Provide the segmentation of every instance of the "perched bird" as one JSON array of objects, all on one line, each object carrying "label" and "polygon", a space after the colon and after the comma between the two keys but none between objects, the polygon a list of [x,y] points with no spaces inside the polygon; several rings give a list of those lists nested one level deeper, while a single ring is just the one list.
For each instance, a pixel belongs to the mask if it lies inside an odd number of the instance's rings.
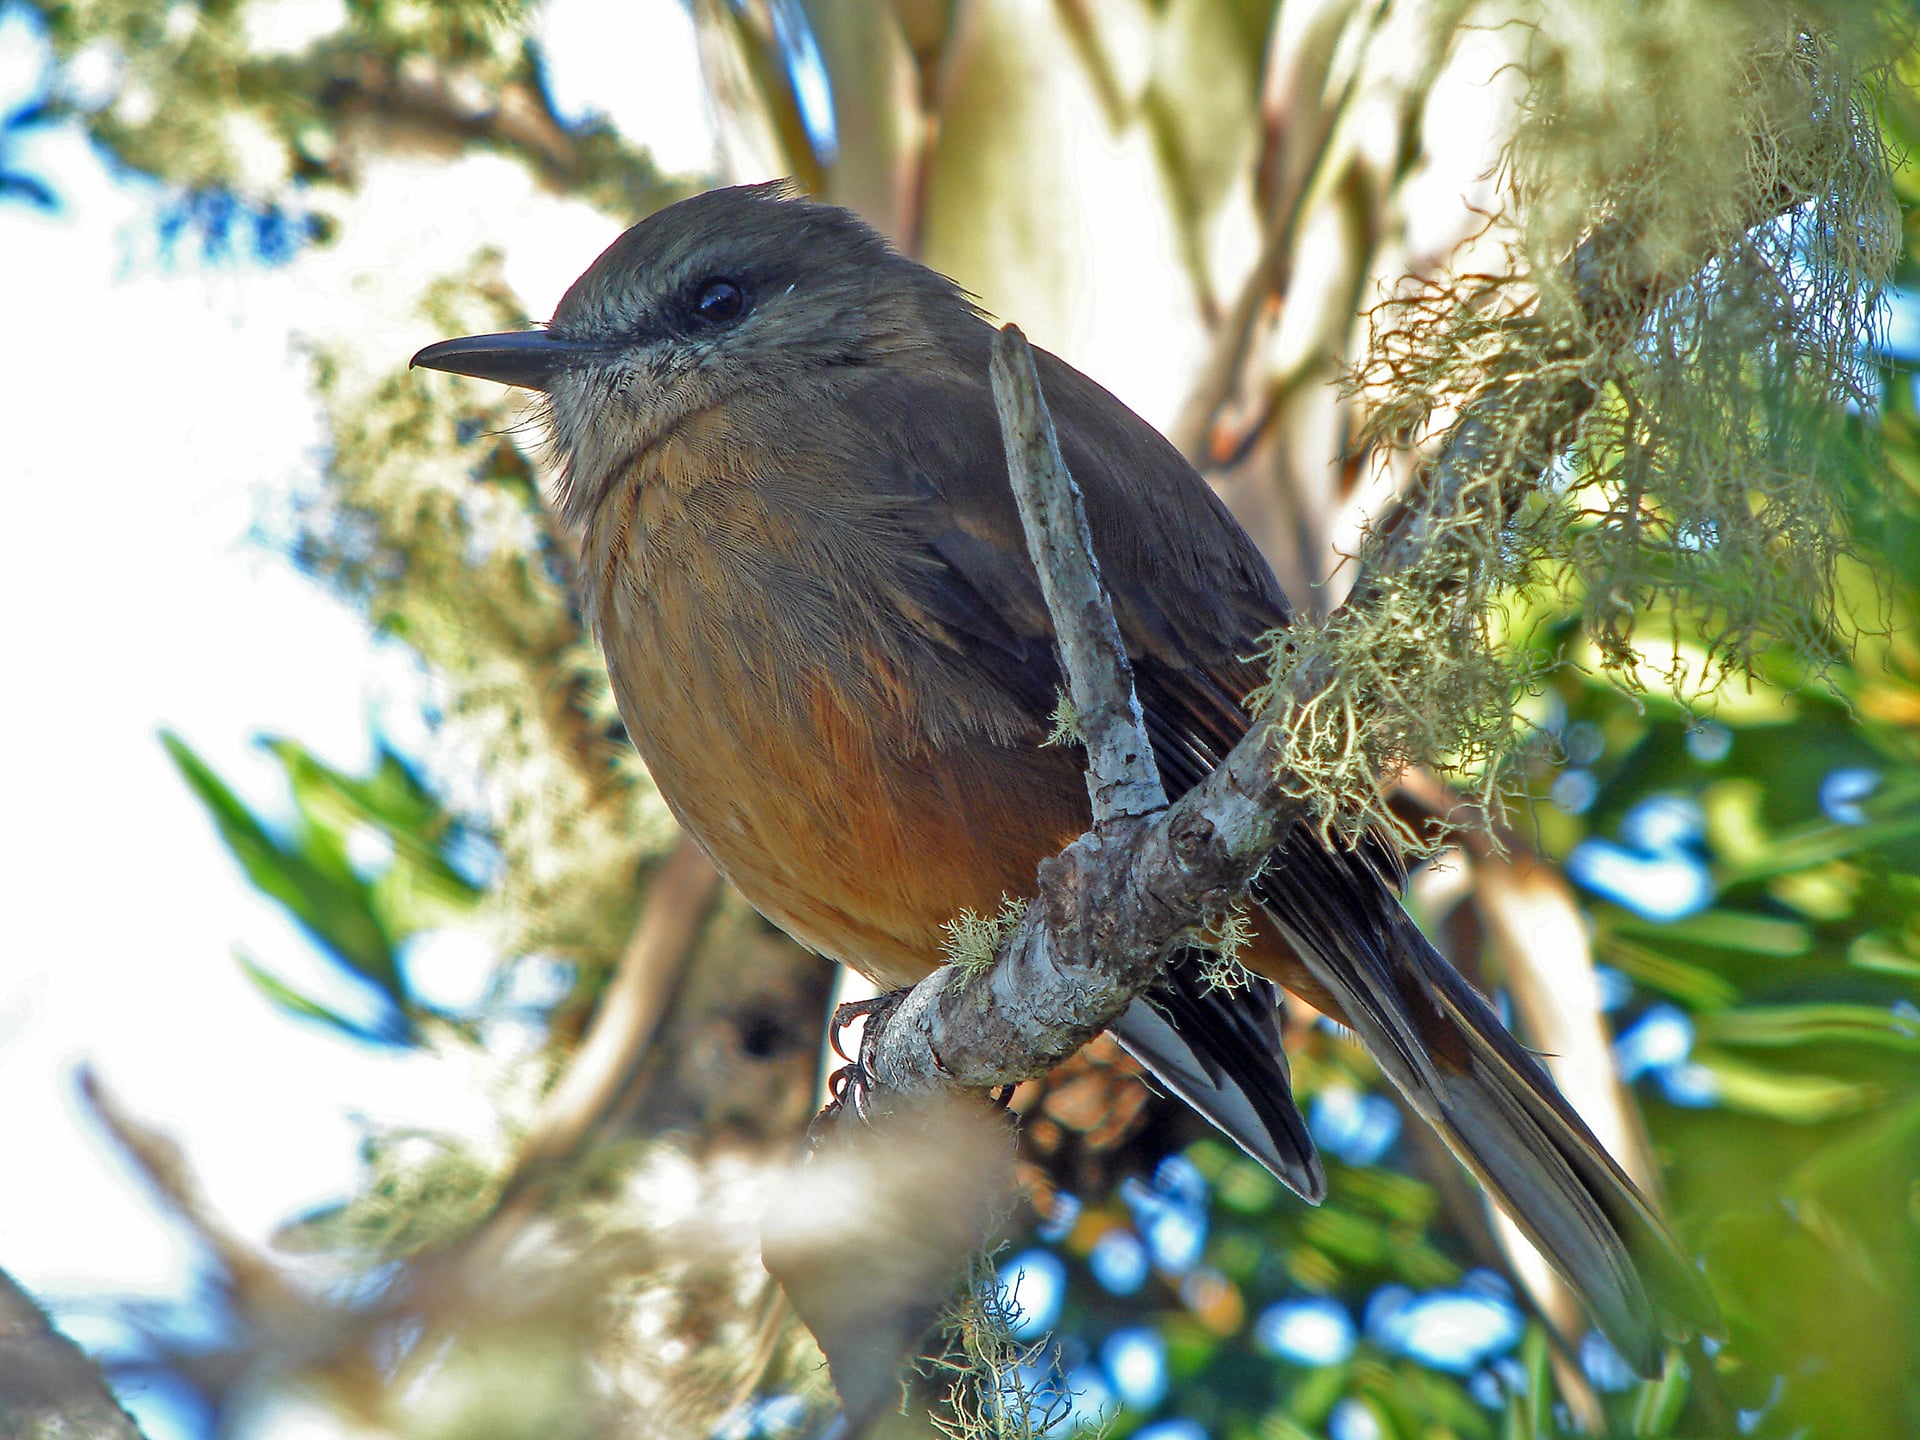
[{"label": "perched bird", "polygon": [[[670,808],[741,894],[801,943],[892,988],[914,983],[941,963],[945,923],[1031,892],[1036,865],[1087,829],[1091,812],[1076,752],[1043,744],[1064,681],[1009,484],[987,369],[992,327],[955,283],[900,255],[854,214],[762,186],[716,190],[665,208],[624,233],[569,289],[546,330],[452,339],[422,349],[413,364],[543,391],[565,515],[582,533],[582,581],[623,719]],[[1232,991],[1210,986],[1185,962],[1120,1018],[1113,1033],[1148,1069],[1303,1196],[1318,1200],[1326,1183],[1291,1092],[1276,1021],[1275,981],[1353,1028],[1387,1075],[1569,1281],[1626,1359],[1643,1374],[1658,1371],[1663,1337],[1711,1320],[1712,1306],[1651,1208],[1484,1001],[1426,941],[1397,901],[1398,871],[1382,850],[1329,848],[1304,826],[1289,834],[1253,888],[1256,934],[1240,958],[1263,979]],[[1264,676],[1246,657],[1290,612],[1268,564],[1211,490],[1168,441],[1093,381],[1042,351],[1038,367],[1066,461],[1080,486],[1162,776],[1173,795],[1201,780],[1250,725],[1245,699]]]}]

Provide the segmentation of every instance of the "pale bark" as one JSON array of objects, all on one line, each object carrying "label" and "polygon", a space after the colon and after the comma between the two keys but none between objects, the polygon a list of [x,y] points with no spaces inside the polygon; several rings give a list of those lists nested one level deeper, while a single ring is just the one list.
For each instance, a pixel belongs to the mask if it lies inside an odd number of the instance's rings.
[{"label": "pale bark", "polygon": [[[1169,808],[1151,810],[1140,769],[1152,754],[1122,651],[1114,664],[1117,631],[1031,362],[1018,331],[1008,326],[995,340],[993,379],[1015,492],[1058,637],[1087,751],[1096,822],[1089,832],[1039,867],[1035,899],[986,972],[945,966],[868,1022],[860,1055],[873,1083],[867,1108],[885,1108],[886,1097],[1005,1086],[1044,1074],[1107,1026],[1155,980],[1165,959],[1206,920],[1234,904],[1286,831],[1309,811],[1286,767],[1287,739],[1270,720],[1259,720],[1212,774]],[[1445,538],[1468,511],[1462,495],[1490,496],[1476,519],[1498,526],[1540,478],[1597,397],[1595,367],[1568,364],[1514,386],[1493,385],[1467,401],[1400,509],[1383,522],[1346,610],[1378,605],[1394,574],[1437,544],[1449,544],[1464,581],[1474,546]],[[1695,268],[1622,266],[1633,282],[1583,294],[1587,340],[1605,350],[1628,345],[1643,319]],[[1634,239],[1602,228],[1568,260],[1578,279],[1600,254],[1637,256]],[[1295,667],[1291,692],[1304,705],[1329,684],[1325,666],[1310,661]],[[1755,225],[1804,198],[1782,194]]]},{"label": "pale bark", "polygon": [[117,1401],[99,1368],[74,1342],[57,1329],[35,1300],[5,1272],[0,1270],[0,1435],[31,1440],[144,1440],[143,1432]]}]

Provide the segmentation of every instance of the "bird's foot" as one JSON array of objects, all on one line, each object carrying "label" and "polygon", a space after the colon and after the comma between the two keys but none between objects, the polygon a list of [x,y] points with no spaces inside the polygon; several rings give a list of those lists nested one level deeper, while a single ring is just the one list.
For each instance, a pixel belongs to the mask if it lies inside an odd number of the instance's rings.
[{"label": "bird's foot", "polygon": [[[871,1119],[870,1097],[873,1086],[870,1058],[878,1032],[872,1021],[897,1007],[908,991],[902,990],[839,1005],[829,1021],[828,1038],[832,1051],[847,1063],[827,1077],[828,1103],[809,1128],[810,1140],[816,1145],[823,1139],[831,1122],[849,1108],[864,1123]],[[866,1019],[856,1052],[849,1054],[842,1042],[843,1032],[857,1020]]]},{"label": "bird's foot", "polygon": [[851,1055],[845,1050],[841,1042],[842,1033],[857,1020],[883,1014],[897,1007],[909,991],[902,989],[860,1000],[846,1002],[837,1007],[829,1023],[828,1040],[835,1053],[851,1064],[858,1064],[868,1051],[868,1038],[872,1026],[863,1027],[859,1056]]}]

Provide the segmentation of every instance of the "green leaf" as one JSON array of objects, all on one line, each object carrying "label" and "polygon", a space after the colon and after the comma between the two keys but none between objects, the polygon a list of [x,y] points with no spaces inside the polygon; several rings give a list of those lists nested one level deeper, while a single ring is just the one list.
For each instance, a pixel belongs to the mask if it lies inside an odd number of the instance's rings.
[{"label": "green leaf", "polygon": [[1702,1038],[1733,1046],[1774,1047],[1830,1043],[1866,1044],[1910,1052],[1920,1051],[1920,1024],[1887,1007],[1840,1002],[1736,1008],[1701,1018],[1699,1032]]},{"label": "green leaf", "polygon": [[1341,1365],[1309,1368],[1292,1387],[1286,1402],[1287,1414],[1304,1425],[1318,1426],[1323,1424],[1335,1405],[1345,1392],[1349,1378],[1349,1366]]},{"label": "green leaf", "polygon": [[1804,923],[1727,909],[1713,909],[1683,919],[1663,923],[1624,913],[1609,919],[1608,928],[1612,933],[1639,936],[1666,942],[1786,958],[1802,955],[1812,947],[1812,930]]},{"label": "green leaf", "polygon": [[1675,998],[1697,1013],[1723,1008],[1736,1002],[1741,994],[1735,985],[1709,970],[1680,960],[1611,932],[1613,917],[1596,937],[1596,954],[1639,983]]},{"label": "green leaf", "polygon": [[305,833],[283,842],[178,735],[164,731],[160,740],[191,789],[207,809],[225,843],[253,886],[280,904],[341,965],[372,984],[405,1013],[411,1005],[392,940],[374,909],[371,887],[344,866],[344,851],[324,835]]},{"label": "green leaf", "polygon": [[1552,1405],[1557,1391],[1552,1378],[1549,1343],[1543,1326],[1530,1322],[1521,1342],[1519,1360],[1527,1375],[1526,1403],[1512,1412],[1521,1427],[1514,1433],[1528,1438],[1553,1436],[1557,1431],[1552,1419]]},{"label": "green leaf", "polygon": [[1816,824],[1782,834],[1738,863],[1725,865],[1716,877],[1723,887],[1731,887],[1823,865],[1864,851],[1871,851],[1920,834],[1920,779],[1907,775],[1897,784],[1889,783],[1862,806],[1869,822],[1861,825]]},{"label": "green leaf", "polygon": [[1807,1196],[1821,1191],[1840,1192],[1864,1186],[1871,1190],[1883,1190],[1885,1177],[1913,1169],[1916,1139],[1920,1139],[1920,1097],[1909,1094],[1901,1105],[1857,1128],[1845,1139],[1825,1147],[1797,1170],[1789,1188],[1796,1195]]},{"label": "green leaf", "polygon": [[286,770],[301,814],[317,829],[329,835],[343,857],[352,829],[365,824],[379,830],[393,845],[393,861],[371,883],[372,908],[396,943],[413,934],[467,917],[478,903],[481,892],[449,863],[442,848],[454,825],[435,797],[397,755],[382,747],[370,777],[349,776],[325,764],[296,742],[278,738],[267,745]]},{"label": "green leaf", "polygon": [[1726,1108],[1798,1124],[1815,1124],[1870,1107],[1886,1098],[1883,1087],[1842,1080],[1831,1076],[1790,1072],[1737,1060],[1724,1053],[1701,1047],[1695,1049],[1693,1059],[1712,1073],[1718,1102]]},{"label": "green leaf", "polygon": [[[1421,1368],[1408,1367],[1401,1372],[1406,1391],[1418,1410],[1445,1427],[1444,1433],[1460,1437],[1493,1437],[1493,1427],[1484,1411],[1459,1382],[1452,1377]],[[1409,1433],[1423,1437],[1435,1433],[1431,1428],[1419,1428],[1409,1425]]]},{"label": "green leaf", "polygon": [[1271,1412],[1259,1421],[1254,1434],[1261,1440],[1320,1440],[1317,1436],[1280,1412]]},{"label": "green leaf", "polygon": [[1348,1266],[1378,1266],[1388,1257],[1388,1244],[1385,1228],[1377,1221],[1361,1216],[1339,1205],[1329,1202],[1305,1217],[1300,1224],[1300,1235]]},{"label": "green leaf", "polygon": [[1373,1166],[1355,1167],[1339,1165],[1336,1185],[1341,1194],[1352,1203],[1363,1206],[1388,1219],[1422,1226],[1431,1219],[1438,1206],[1438,1193],[1429,1185],[1413,1177]]},{"label": "green leaf", "polygon": [[384,1034],[349,1018],[294,989],[241,952],[236,952],[235,959],[249,979],[279,1008],[298,1018],[318,1021],[364,1043],[384,1045],[395,1043],[396,1036]]},{"label": "green leaf", "polygon": [[1849,964],[1862,969],[1901,976],[1910,979],[1920,979],[1920,960],[1881,934],[1870,932],[1858,937],[1848,946],[1847,956]]},{"label": "green leaf", "polygon": [[1685,1403],[1690,1387],[1690,1371],[1684,1358],[1677,1353],[1669,1353],[1664,1374],[1659,1379],[1640,1383],[1635,1395],[1630,1425],[1631,1434],[1649,1440],[1660,1440],[1671,1433]]}]

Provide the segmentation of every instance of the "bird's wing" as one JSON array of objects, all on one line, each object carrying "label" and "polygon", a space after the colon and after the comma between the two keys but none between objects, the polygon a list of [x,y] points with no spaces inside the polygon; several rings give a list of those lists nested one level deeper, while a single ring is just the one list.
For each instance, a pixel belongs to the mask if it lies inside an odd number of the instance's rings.
[{"label": "bird's wing", "polygon": [[[930,374],[906,380],[894,371],[847,399],[866,417],[873,453],[864,467],[886,494],[907,500],[906,522],[920,541],[913,558],[891,576],[896,590],[881,611],[905,617],[917,643],[894,646],[898,654],[933,649],[962,669],[963,688],[994,691],[1034,721],[1029,743],[1043,733],[1062,686],[1049,620],[1012,500],[983,366],[979,377]],[[1317,1201],[1326,1181],[1292,1092],[1277,1027],[1278,993],[1258,977],[1231,991],[1211,985],[1197,962],[1172,965],[1162,985],[1122,1016],[1113,1029],[1120,1042],[1158,1078],[1298,1192]],[[1104,486],[1088,496],[1097,545],[1127,545],[1131,559],[1109,577],[1123,632],[1170,665],[1183,666],[1208,637],[1246,624],[1218,588],[1191,583],[1206,569],[1204,553],[1190,544],[1183,553],[1187,583],[1155,573],[1182,551],[1176,534],[1213,544],[1240,537],[1222,510],[1203,524],[1184,523],[1176,510],[1156,520],[1158,539],[1133,535],[1139,512],[1153,513],[1181,491],[1119,496]],[[1084,450],[1075,437],[1102,433],[1087,427],[1065,427],[1070,465],[1103,475],[1145,474],[1158,435],[1119,431],[1120,451]],[[1248,543],[1243,559],[1247,593],[1231,601],[1262,618],[1285,612],[1269,574]],[[1055,403],[1118,403],[1049,357],[1048,397]],[[1185,595],[1192,603],[1167,606],[1167,595]]]},{"label": "bird's wing", "polygon": [[1299,1195],[1316,1205],[1326,1194],[1326,1178],[1309,1132],[1293,1101],[1288,1068],[1277,1025],[1277,996],[1270,982],[1251,976],[1230,989],[1209,982],[1191,956],[1172,965],[1164,981],[1137,999],[1110,1029],[1120,1044],[1162,1084],[1219,1129]]},{"label": "bird's wing", "polygon": [[[1253,893],[1320,997],[1350,1024],[1396,1086],[1575,1288],[1624,1357],[1641,1373],[1657,1373],[1663,1336],[1715,1324],[1713,1303],[1643,1197],[1481,996],[1429,944],[1398,903],[1391,857],[1372,845],[1336,853],[1300,826],[1287,839]],[[1179,795],[1217,764],[1250,723],[1241,703],[1259,677],[1248,660],[1262,634],[1286,622],[1287,610],[1270,570],[1212,492],[1169,444],[1110,395],[1062,363],[1042,353],[1039,369],[1065,457],[1085,497],[1094,547],[1126,641],[1157,761],[1170,794]],[[993,649],[991,673],[1033,701],[1059,683],[1046,617],[1007,484],[981,363],[981,381],[920,398],[952,417],[946,426],[910,426],[920,448],[897,455],[925,496],[925,542],[938,578],[928,612],[962,648],[985,643],[977,607],[992,608]],[[1211,1035],[1216,1027],[1192,1017],[1186,1027],[1165,1012],[1178,1033]],[[1277,1058],[1266,1082],[1286,1083]],[[941,594],[960,597],[958,608],[942,609]]]}]

